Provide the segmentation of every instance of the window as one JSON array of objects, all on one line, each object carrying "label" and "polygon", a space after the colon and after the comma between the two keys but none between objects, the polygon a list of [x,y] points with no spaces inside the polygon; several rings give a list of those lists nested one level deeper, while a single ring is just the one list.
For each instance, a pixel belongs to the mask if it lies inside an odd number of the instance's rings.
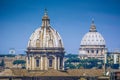
[{"label": "window", "polygon": [[49,59],[49,67],[52,67],[52,59]]},{"label": "window", "polygon": [[88,52],[89,54],[89,49]]},{"label": "window", "polygon": [[41,40],[37,39],[36,44],[37,47],[40,47],[40,41]]},{"label": "window", "polygon": [[98,55],[98,50],[96,52]]},{"label": "window", "polygon": [[94,50],[90,51],[93,53],[94,53]]},{"label": "window", "polygon": [[36,67],[39,67],[39,59],[36,59]]}]

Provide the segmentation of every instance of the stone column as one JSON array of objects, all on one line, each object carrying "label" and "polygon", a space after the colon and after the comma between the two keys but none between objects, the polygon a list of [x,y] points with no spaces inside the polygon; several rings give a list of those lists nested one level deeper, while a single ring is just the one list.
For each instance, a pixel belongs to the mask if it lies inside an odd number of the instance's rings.
[{"label": "stone column", "polygon": [[95,54],[96,56],[96,49],[94,49],[94,55],[96,58]]},{"label": "stone column", "polygon": [[32,60],[30,55],[30,71],[32,68]]},{"label": "stone column", "polygon": [[101,55],[103,55],[105,52],[103,48],[101,51]]},{"label": "stone column", "polygon": [[46,55],[45,60],[45,70],[48,70],[48,60]]},{"label": "stone column", "polygon": [[58,70],[60,70],[60,57],[58,57],[58,64],[57,67],[58,65]]},{"label": "stone column", "polygon": [[100,54],[100,50],[98,48],[98,56],[102,55]]},{"label": "stone column", "polygon": [[101,48],[99,51],[100,56],[102,53]]},{"label": "stone column", "polygon": [[41,55],[41,62],[40,60],[41,66],[41,70],[43,70],[43,57]]},{"label": "stone column", "polygon": [[32,57],[34,56],[31,56],[31,71],[33,68],[33,60],[32,62],[33,58]]},{"label": "stone column", "polygon": [[55,62],[54,67],[55,71],[57,68],[57,64],[56,66],[57,61],[57,57],[55,56],[54,64]]},{"label": "stone column", "polygon": [[34,65],[35,67],[34,63],[35,64],[34,60],[34,56],[32,56],[32,70],[34,70]]}]

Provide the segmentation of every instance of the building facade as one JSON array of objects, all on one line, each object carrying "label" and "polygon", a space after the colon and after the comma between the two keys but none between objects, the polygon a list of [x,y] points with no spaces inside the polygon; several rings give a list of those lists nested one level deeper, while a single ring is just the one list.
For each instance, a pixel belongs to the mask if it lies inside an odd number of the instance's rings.
[{"label": "building facade", "polygon": [[44,70],[42,71],[52,69],[59,70],[63,70],[64,68],[64,49],[62,40],[58,32],[50,26],[50,20],[47,14],[47,13],[46,9],[44,15],[42,19],[42,23],[41,27],[40,27],[33,32],[28,43],[27,52],[26,50],[27,55],[26,60],[26,69],[31,70]]},{"label": "building facade", "polygon": [[120,64],[120,52],[119,52],[113,51],[115,52],[108,52],[107,56],[107,60],[108,62],[106,63],[115,64]]},{"label": "building facade", "polygon": [[80,47],[79,50],[79,57],[83,59],[84,58],[104,58],[104,54],[106,51],[107,50],[104,38],[103,37],[98,31],[97,33],[96,27],[93,20],[92,21],[92,22],[89,32],[85,34],[81,41]]},{"label": "building facade", "polygon": [[19,61],[20,60],[25,61],[26,60],[26,56],[24,55],[18,54],[20,55],[13,55],[9,54],[11,55],[7,54],[9,55],[0,55],[0,63],[1,63],[3,59],[4,63],[4,67],[5,69],[12,68],[22,68],[22,66],[23,68],[22,63],[17,64],[13,64],[15,60],[16,62],[18,60]]}]

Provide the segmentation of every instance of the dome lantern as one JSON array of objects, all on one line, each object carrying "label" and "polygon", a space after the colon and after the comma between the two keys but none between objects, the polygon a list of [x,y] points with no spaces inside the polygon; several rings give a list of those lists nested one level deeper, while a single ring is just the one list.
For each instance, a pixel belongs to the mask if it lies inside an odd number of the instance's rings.
[{"label": "dome lantern", "polygon": [[89,32],[97,32],[96,27],[94,23],[94,19],[92,19],[92,22]]},{"label": "dome lantern", "polygon": [[48,16],[47,9],[45,9],[43,18],[42,19],[42,27],[49,27],[50,25],[50,20]]}]

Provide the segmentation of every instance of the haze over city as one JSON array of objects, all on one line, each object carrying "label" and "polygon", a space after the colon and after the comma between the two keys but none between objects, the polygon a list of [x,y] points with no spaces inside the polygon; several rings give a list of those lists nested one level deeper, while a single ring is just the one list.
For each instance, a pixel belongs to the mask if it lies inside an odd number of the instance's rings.
[{"label": "haze over city", "polygon": [[50,22],[51,26],[59,32],[63,40],[64,45],[66,53],[70,53],[77,54],[79,49],[81,40],[84,35],[88,32],[92,21],[92,18],[94,18],[95,24],[98,32],[100,32],[104,38],[106,42],[106,45],[109,51],[113,51],[116,49],[120,49],[120,40],[119,42],[120,36],[120,1],[118,0],[0,0],[0,38],[1,36],[0,43],[0,54],[7,54],[10,48],[15,48],[17,54],[18,53],[24,53],[25,49],[26,49],[29,38],[34,30],[41,26],[42,18],[44,14],[44,10],[46,7],[48,11],[48,15],[50,18]]}]

